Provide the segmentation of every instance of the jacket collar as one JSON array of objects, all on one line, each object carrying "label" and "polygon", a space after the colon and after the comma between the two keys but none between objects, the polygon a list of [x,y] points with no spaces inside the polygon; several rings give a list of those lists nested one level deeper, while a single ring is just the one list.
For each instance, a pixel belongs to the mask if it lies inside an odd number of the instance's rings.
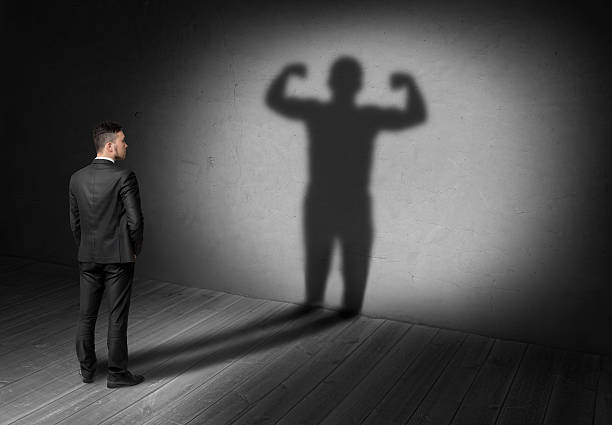
[{"label": "jacket collar", "polygon": [[92,159],[92,164],[99,164],[104,165],[113,166],[117,163],[114,163],[111,161],[104,159],[94,159],[93,161]]}]

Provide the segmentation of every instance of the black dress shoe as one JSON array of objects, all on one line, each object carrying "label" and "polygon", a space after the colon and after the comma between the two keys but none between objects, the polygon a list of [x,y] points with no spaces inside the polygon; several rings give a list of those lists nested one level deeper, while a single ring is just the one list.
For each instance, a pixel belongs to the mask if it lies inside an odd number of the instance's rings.
[{"label": "black dress shoe", "polygon": [[82,369],[80,369],[79,372],[80,375],[83,383],[92,383],[94,379],[93,380],[95,372],[96,371],[90,371],[92,372],[85,371]]},{"label": "black dress shoe", "polygon": [[122,374],[114,375],[108,375],[107,382],[107,388],[116,388],[136,385],[144,381],[144,377],[140,375],[134,375],[128,371]]}]

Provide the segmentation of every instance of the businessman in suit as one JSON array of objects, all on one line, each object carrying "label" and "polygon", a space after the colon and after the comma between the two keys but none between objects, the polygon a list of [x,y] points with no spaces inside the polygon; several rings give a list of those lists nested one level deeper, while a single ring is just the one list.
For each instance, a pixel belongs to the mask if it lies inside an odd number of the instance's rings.
[{"label": "businessman in suit", "polygon": [[92,383],[96,366],[96,356],[94,343],[95,323],[103,294],[106,289],[109,305],[109,318],[107,339],[108,355],[107,388],[113,388],[136,385],[145,379],[128,371],[127,327],[135,260],[141,250],[143,238],[143,217],[141,209],[138,183],[134,172],[117,166],[117,161],[125,159],[128,147],[122,127],[117,123],[106,121],[93,128],[93,139],[97,156],[90,164],[75,172],[71,177],[69,187],[70,225],[77,246],[80,275],[80,309],[77,327],[76,348],[82,382]]}]

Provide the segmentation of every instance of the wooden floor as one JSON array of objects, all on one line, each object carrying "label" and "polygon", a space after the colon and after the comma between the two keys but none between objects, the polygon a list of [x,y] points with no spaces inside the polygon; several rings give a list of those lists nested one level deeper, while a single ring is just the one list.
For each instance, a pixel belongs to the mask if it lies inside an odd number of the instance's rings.
[{"label": "wooden floor", "polygon": [[73,344],[78,306],[78,275],[70,268],[14,258],[0,258],[0,424],[292,424],[435,424],[472,425],[485,424],[612,425],[612,360],[608,357],[561,350],[399,322],[365,317],[344,319],[328,309],[305,313],[295,305],[244,297],[149,280],[135,281],[129,325],[130,369],[147,377],[142,385],[112,390],[106,388],[105,365],[106,308],[101,311],[97,335],[99,367],[94,384],[81,383]]}]

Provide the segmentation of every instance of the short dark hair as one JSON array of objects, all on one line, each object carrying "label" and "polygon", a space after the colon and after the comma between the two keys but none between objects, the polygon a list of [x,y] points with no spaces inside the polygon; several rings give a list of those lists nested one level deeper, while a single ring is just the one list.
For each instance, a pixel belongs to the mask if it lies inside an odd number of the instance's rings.
[{"label": "short dark hair", "polygon": [[101,152],[104,148],[105,144],[114,140],[117,133],[123,130],[123,127],[119,124],[115,122],[111,121],[103,121],[95,126],[92,132],[94,145],[97,152]]}]

